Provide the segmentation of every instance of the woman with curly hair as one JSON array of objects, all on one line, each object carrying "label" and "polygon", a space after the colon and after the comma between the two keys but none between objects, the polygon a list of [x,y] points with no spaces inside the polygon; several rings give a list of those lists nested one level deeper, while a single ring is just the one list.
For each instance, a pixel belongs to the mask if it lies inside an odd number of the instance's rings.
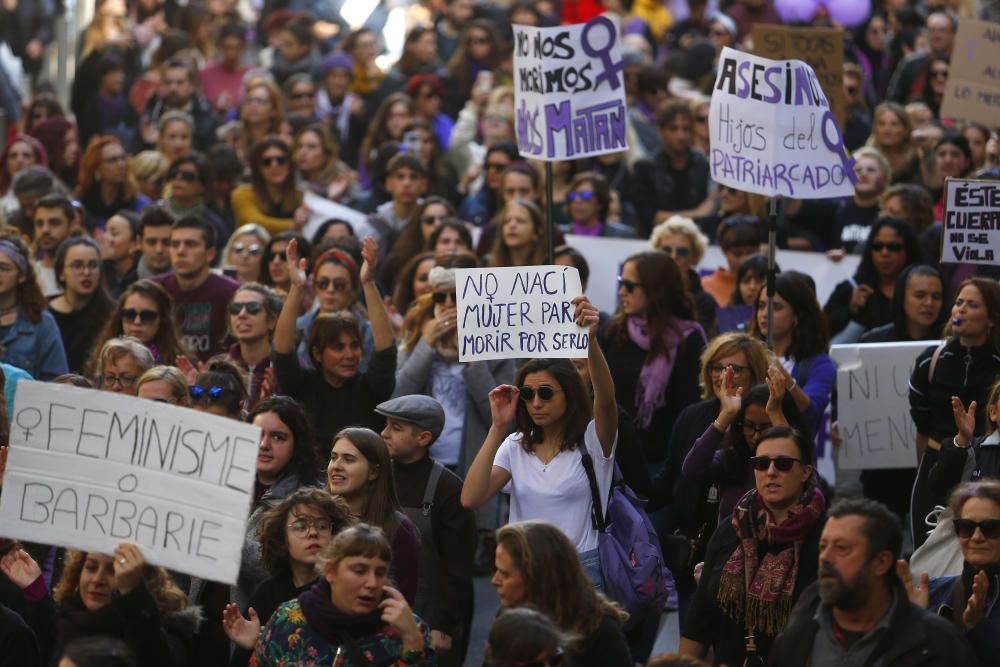
[{"label": "woman with curly hair", "polygon": [[[110,315],[104,328],[95,345],[95,350],[99,350],[107,340],[122,336],[132,336],[149,349],[156,363],[174,364],[178,356],[188,356],[172,313],[173,301],[165,289],[153,281],[144,279],[135,282],[123,291]],[[96,354],[90,360],[87,375],[92,375],[97,364]]]},{"label": "woman with curly hair", "polygon": [[243,618],[244,611],[236,604],[228,604],[224,612],[223,625],[227,635],[236,646],[230,666],[241,667],[247,664],[259,637],[262,623],[269,619],[280,605],[301,595],[315,584],[319,576],[317,565],[320,554],[337,534],[354,523],[347,505],[343,500],[317,488],[304,488],[296,491],[263,514],[257,527],[256,540],[259,546],[260,561],[272,576],[256,587],[245,610],[249,618]]},{"label": "woman with curly hair", "polygon": [[282,138],[269,136],[255,144],[249,158],[251,182],[237,187],[232,193],[231,200],[235,222],[239,226],[251,223],[261,224],[271,235],[303,226],[308,218],[308,210],[302,207],[303,191],[296,183],[295,172],[291,163],[292,151]]},{"label": "woman with curly hair", "polygon": [[104,229],[106,221],[122,209],[138,213],[150,203],[148,198],[138,192],[129,172],[129,154],[118,138],[111,136],[99,136],[92,139],[81,160],[79,172],[79,180],[75,193],[86,211],[86,228],[91,231]]},{"label": "woman with curly hair", "polygon": [[148,564],[140,548],[133,544],[121,543],[109,554],[72,550],[67,551],[61,579],[50,598],[40,566],[22,549],[4,556],[0,569],[10,581],[24,592],[25,604],[39,611],[26,616],[40,626],[35,629],[37,636],[53,638],[52,655],[61,656],[65,644],[82,637],[104,636],[123,640],[136,656],[142,656],[142,664],[157,667],[185,667],[194,661],[193,637],[201,620],[201,609],[188,604],[187,598],[174,582],[165,568]]}]

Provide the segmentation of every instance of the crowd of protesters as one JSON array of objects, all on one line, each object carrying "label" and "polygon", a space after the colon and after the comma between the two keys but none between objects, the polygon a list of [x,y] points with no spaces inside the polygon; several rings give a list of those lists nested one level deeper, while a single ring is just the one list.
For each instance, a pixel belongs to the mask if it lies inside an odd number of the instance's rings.
[{"label": "crowd of protesters", "polygon": [[[874,0],[863,18],[844,27],[823,3],[760,0],[436,0],[379,6],[359,20],[347,3],[237,0],[94,0],[90,23],[80,26],[68,100],[44,78],[64,4],[53,0],[4,0],[0,6],[0,40],[22,67],[23,83],[0,65],[0,103],[7,132],[0,140],[0,362],[8,409],[20,378],[113,392],[251,423],[262,430],[236,585],[203,580],[148,563],[140,545],[124,543],[108,554],[0,538],[0,662],[21,665],[459,666],[480,653],[492,667],[678,665],[991,665],[1000,643],[1000,265],[940,263],[945,178],[1000,180],[999,129],[941,115],[959,17],[1000,21],[1000,9],[990,0]],[[716,64],[724,46],[752,51],[753,23],[843,28],[844,140],[858,177],[850,198],[782,200],[777,222],[778,247],[814,253],[817,264],[857,257],[857,271],[820,302],[812,275],[779,271],[771,310],[765,288],[768,199],[714,183],[709,164],[709,109]],[[629,149],[620,153],[552,164],[551,177],[518,153],[511,25],[554,26],[585,21],[607,11],[621,18]],[[587,358],[459,361],[456,270],[546,264],[551,242],[558,263],[577,267],[586,293],[589,265],[573,238],[648,239],[648,249],[621,257],[615,313],[602,312],[584,295],[573,300],[573,320],[588,332]],[[839,444],[832,343],[932,341],[915,359],[908,389],[917,455],[908,469],[864,471],[857,489],[821,477],[817,448]],[[644,500],[674,587],[666,604],[629,614],[609,593],[594,497],[606,499],[620,478]],[[484,646],[471,646],[475,576],[491,575],[502,605]],[[680,637],[671,654],[651,656],[665,612],[679,614]],[[908,558],[914,549],[950,554],[954,564],[925,572]],[[7,467],[8,416],[0,409],[0,487]],[[321,198],[353,210],[346,218],[325,218],[313,203]],[[718,245],[725,265],[703,266],[708,246]]]}]

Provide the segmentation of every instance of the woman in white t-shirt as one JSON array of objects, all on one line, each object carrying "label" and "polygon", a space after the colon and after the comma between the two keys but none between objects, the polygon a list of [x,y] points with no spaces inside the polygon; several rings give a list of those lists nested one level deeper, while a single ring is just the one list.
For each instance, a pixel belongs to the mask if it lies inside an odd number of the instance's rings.
[{"label": "woman in white t-shirt", "polygon": [[510,521],[546,520],[560,528],[574,544],[588,573],[599,584],[598,534],[592,523],[592,499],[589,485],[578,447],[582,444],[593,459],[601,498],[607,499],[612,479],[617,431],[617,409],[610,371],[596,338],[598,311],[585,296],[574,298],[576,323],[588,328],[588,365],[593,384],[593,405],[579,373],[568,359],[534,359],[519,368],[515,386],[501,384],[489,393],[492,418],[490,430],[465,479],[461,496],[462,505],[475,509],[504,490],[511,494]]}]

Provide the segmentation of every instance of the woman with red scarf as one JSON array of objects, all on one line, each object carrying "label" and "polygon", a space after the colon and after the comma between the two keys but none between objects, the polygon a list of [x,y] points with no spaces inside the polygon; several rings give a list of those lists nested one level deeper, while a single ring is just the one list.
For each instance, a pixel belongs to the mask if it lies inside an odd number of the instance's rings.
[{"label": "woman with red scarf", "polygon": [[754,471],[755,487],[738,502],[730,519],[721,523],[709,542],[700,581],[683,628],[679,653],[703,659],[710,647],[714,649],[715,664],[738,665],[764,665],[773,639],[787,623],[791,609],[801,592],[817,579],[818,545],[825,517],[825,499],[816,485],[813,465],[814,453],[812,442],[788,426],[776,426],[762,434],[750,460]]}]

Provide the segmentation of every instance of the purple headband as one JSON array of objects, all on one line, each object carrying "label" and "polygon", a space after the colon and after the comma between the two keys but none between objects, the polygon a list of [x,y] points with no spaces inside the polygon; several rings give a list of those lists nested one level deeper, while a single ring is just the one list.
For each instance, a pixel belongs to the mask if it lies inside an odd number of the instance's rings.
[{"label": "purple headband", "polygon": [[8,240],[0,240],[0,253],[10,259],[22,273],[27,273],[27,263],[25,259],[19,251],[18,247],[12,242]]}]

